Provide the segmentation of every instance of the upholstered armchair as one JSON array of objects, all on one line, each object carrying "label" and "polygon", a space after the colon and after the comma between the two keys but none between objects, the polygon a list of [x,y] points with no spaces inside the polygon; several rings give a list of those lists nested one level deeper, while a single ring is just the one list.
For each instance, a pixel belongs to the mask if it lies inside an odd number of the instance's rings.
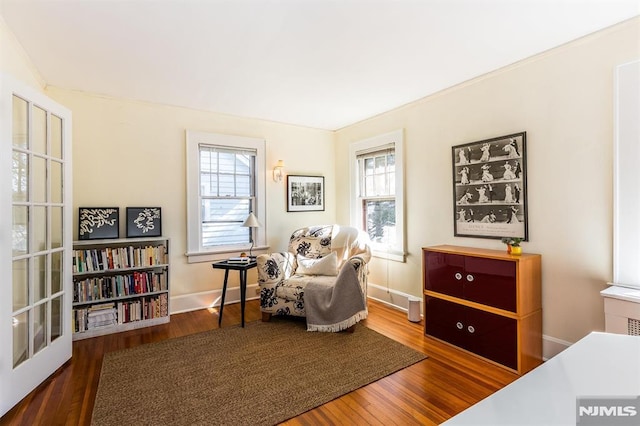
[{"label": "upholstered armchair", "polygon": [[[269,321],[272,315],[286,315],[307,317],[307,328],[312,331],[339,331],[350,328],[356,323],[367,316],[366,302],[368,263],[371,257],[368,235],[354,227],[335,225],[324,225],[301,228],[293,232],[290,238],[287,252],[265,254],[257,256],[258,282],[260,287],[261,307],[263,321]],[[349,314],[335,313],[335,310],[352,310]],[[309,324],[313,314],[314,324]],[[305,292],[309,294],[305,304]],[[343,315],[336,319],[335,315]]]}]

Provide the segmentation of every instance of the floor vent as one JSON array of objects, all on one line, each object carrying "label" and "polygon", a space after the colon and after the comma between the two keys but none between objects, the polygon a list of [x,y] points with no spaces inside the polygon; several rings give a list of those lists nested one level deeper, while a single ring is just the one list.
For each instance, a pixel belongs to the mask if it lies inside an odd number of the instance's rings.
[{"label": "floor vent", "polygon": [[628,321],[628,334],[634,336],[640,336],[640,320],[637,319],[633,319],[629,318]]}]

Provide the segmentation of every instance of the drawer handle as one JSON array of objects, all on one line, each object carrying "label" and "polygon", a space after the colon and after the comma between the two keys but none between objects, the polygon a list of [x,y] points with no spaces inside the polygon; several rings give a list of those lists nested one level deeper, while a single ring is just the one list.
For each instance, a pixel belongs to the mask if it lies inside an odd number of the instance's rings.
[{"label": "drawer handle", "polygon": [[455,272],[455,276],[454,274],[456,280],[461,280],[462,278],[462,274],[458,272],[456,274]]},{"label": "drawer handle", "polygon": [[475,328],[472,326],[468,326],[468,329],[469,333],[473,333],[475,332]]},{"label": "drawer handle", "polygon": [[456,327],[461,330],[465,327],[464,326],[461,322],[457,322]]},{"label": "drawer handle", "polygon": [[469,273],[466,277],[467,281],[472,282],[474,281],[474,276],[470,274]]}]

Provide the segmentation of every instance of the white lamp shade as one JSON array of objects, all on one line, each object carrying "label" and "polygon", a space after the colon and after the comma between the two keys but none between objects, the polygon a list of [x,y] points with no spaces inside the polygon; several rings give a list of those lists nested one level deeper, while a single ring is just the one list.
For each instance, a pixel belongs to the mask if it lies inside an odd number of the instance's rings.
[{"label": "white lamp shade", "polygon": [[252,211],[242,225],[244,227],[261,227],[261,225],[256,217]]}]

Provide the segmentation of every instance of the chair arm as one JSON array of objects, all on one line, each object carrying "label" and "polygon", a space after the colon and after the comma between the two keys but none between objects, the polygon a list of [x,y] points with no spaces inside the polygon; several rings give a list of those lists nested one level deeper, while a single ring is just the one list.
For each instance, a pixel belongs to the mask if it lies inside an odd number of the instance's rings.
[{"label": "chair arm", "polygon": [[348,262],[352,263],[356,270],[356,271],[360,271],[361,266],[362,267],[366,267],[366,266],[368,262],[362,257],[358,255],[356,255],[347,259]]},{"label": "chair arm", "polygon": [[297,265],[295,257],[291,253],[285,252],[278,253],[263,254],[256,257],[258,276],[258,281],[259,285],[266,284],[276,284],[292,276],[296,269]]},{"label": "chair arm", "polygon": [[366,301],[368,290],[368,263],[366,259],[358,255],[355,255],[346,260],[354,266],[356,271],[359,283],[363,292],[363,295]]}]

